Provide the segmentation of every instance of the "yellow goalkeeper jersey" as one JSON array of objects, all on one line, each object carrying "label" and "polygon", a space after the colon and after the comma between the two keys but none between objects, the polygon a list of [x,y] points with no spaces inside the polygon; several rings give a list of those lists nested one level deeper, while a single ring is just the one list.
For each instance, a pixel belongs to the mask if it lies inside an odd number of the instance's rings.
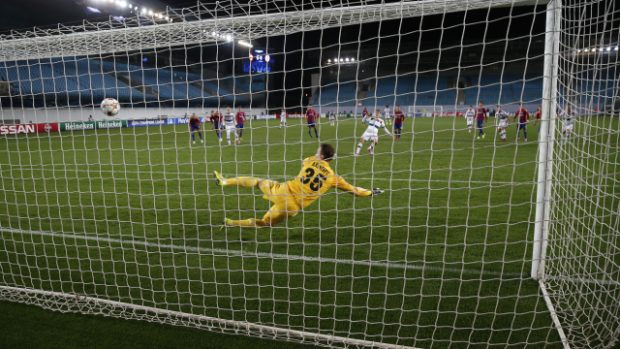
[{"label": "yellow goalkeeper jersey", "polygon": [[302,168],[298,175],[295,179],[286,182],[287,187],[290,194],[302,209],[311,204],[333,187],[350,192],[357,196],[362,196],[364,197],[372,195],[372,191],[351,185],[343,178],[335,174],[328,162],[320,159],[314,156],[304,159]]}]

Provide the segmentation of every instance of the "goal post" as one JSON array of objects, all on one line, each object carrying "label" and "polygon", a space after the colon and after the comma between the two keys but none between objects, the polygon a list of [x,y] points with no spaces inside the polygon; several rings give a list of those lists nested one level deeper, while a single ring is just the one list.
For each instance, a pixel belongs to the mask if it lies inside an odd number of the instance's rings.
[{"label": "goal post", "polygon": [[562,6],[560,0],[551,0],[547,5],[545,33],[544,66],[542,110],[542,114],[539,138],[538,172],[536,210],[536,222],[533,245],[531,278],[538,279],[544,275],[544,267],[545,251],[549,226],[551,187],[553,164],[553,146],[555,138],[555,128],[557,105],[558,56],[559,55]]},{"label": "goal post", "polygon": [[555,137],[555,129],[557,105],[558,62],[559,52],[562,9],[561,0],[551,0],[547,5],[545,32],[544,66],[542,112],[539,140],[538,170],[536,209],[536,218],[533,243],[531,277],[539,281],[542,296],[548,309],[552,320],[558,331],[563,347],[567,349],[571,347],[564,331],[563,325],[557,315],[554,303],[549,296],[544,280],[544,265],[548,240],[548,230],[550,225],[552,176],[553,170],[553,149]]},{"label": "goal post", "polygon": [[[618,53],[620,8],[613,0],[432,0],[311,2],[293,3],[269,0],[258,2],[221,1],[163,13],[0,35],[0,299],[58,311],[101,315],[335,348],[610,348],[620,340],[620,184],[618,107],[620,59]],[[316,158],[320,143],[332,144],[335,152],[328,163]],[[109,116],[100,112],[101,101],[110,97],[122,106]],[[317,195],[326,183],[336,183],[340,189]],[[311,118],[310,106],[318,112],[317,121]]]}]

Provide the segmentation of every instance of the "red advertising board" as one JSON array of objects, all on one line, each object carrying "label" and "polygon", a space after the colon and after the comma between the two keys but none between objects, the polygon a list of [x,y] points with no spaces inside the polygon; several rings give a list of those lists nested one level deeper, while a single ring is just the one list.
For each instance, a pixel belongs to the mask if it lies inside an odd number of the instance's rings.
[{"label": "red advertising board", "polygon": [[38,123],[40,124],[36,124],[36,132],[39,133],[46,133],[59,132],[59,123]]},{"label": "red advertising board", "polygon": [[37,124],[24,124],[4,125],[0,125],[0,135],[28,134],[35,133],[46,133],[59,132],[59,123],[39,123]]}]

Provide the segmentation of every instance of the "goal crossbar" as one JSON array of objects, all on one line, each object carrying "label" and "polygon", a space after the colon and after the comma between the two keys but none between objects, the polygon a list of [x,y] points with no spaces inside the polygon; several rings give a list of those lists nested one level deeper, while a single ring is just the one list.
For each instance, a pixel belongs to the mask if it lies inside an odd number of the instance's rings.
[{"label": "goal crossbar", "polygon": [[181,44],[188,45],[221,41],[223,37],[230,35],[235,38],[246,39],[284,35],[304,31],[308,31],[409,17],[417,17],[452,12],[538,3],[531,0],[494,0],[490,1],[482,0],[464,2],[460,0],[448,0],[440,2],[428,0],[373,5],[364,5],[242,16],[189,21],[97,31],[85,31],[83,27],[76,27],[74,33],[58,35],[41,35],[9,40],[0,40],[0,61],[12,61],[71,56],[81,56],[152,49],[174,46]]}]

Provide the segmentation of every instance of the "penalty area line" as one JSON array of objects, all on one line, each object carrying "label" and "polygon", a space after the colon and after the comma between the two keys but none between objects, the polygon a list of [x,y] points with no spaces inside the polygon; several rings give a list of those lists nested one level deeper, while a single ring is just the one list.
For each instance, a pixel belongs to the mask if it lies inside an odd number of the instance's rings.
[{"label": "penalty area line", "polygon": [[439,272],[446,272],[457,274],[518,278],[526,278],[525,274],[513,272],[483,271],[479,269],[446,267],[424,264],[400,263],[393,262],[361,260],[345,259],[287,254],[266,252],[256,252],[241,250],[234,250],[218,248],[210,248],[170,244],[164,244],[132,239],[125,240],[113,238],[85,235],[80,235],[73,233],[59,233],[48,231],[24,230],[0,227],[0,233],[42,236],[57,238],[74,239],[79,240],[131,246],[138,246],[161,249],[165,249],[182,252],[188,252],[211,255],[215,257],[267,258],[278,260],[282,260],[339,264],[346,265],[370,267],[380,267],[389,269],[413,270]]}]

